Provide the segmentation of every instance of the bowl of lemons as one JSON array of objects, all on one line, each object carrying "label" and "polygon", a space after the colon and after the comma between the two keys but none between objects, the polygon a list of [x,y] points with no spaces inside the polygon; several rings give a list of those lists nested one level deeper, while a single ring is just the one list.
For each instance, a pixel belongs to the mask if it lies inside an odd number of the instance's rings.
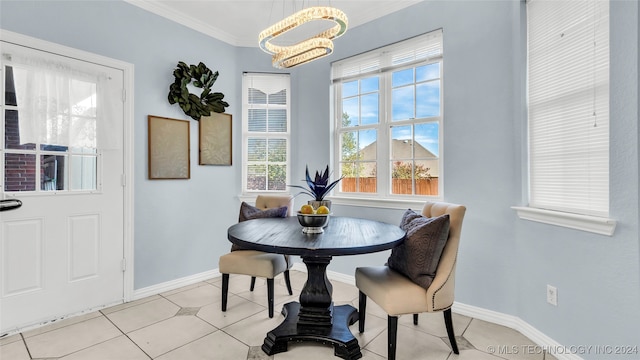
[{"label": "bowl of lemons", "polygon": [[303,228],[302,231],[306,234],[319,234],[324,232],[323,227],[325,227],[328,223],[330,215],[330,211],[328,207],[324,206],[321,206],[315,209],[310,205],[306,204],[301,207],[301,208],[297,213],[297,217],[300,224]]}]

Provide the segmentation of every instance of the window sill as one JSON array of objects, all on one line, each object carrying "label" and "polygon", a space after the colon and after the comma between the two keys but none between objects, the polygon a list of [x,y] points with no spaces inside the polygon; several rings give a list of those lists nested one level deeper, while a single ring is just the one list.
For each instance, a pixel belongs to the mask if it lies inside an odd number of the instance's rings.
[{"label": "window sill", "polygon": [[434,198],[430,199],[426,198],[418,199],[388,199],[355,197],[332,196],[326,198],[332,201],[332,205],[340,205],[362,207],[366,207],[390,209],[400,209],[405,210],[409,208],[416,210],[421,210],[424,206],[425,202],[430,201],[441,201]]},{"label": "window sill", "polygon": [[[441,199],[433,198],[422,198],[418,199],[414,198],[409,198],[387,199],[358,197],[336,196],[327,196],[325,200],[331,200],[333,205],[351,206],[388,209],[398,209],[405,210],[409,208],[416,210],[421,210],[427,201],[442,201]],[[238,200],[250,203],[255,203],[256,195],[265,194],[286,195],[290,193],[283,192],[263,193],[245,194],[238,195]],[[301,196],[299,201],[296,197],[294,202],[302,201],[300,204],[306,203],[306,201],[312,199],[307,196]]]},{"label": "window sill", "polygon": [[585,215],[574,214],[556,211],[527,207],[512,207],[517,213],[520,219],[528,220],[542,223],[564,227],[603,235],[612,236],[615,230],[617,222],[612,219],[600,217]]}]

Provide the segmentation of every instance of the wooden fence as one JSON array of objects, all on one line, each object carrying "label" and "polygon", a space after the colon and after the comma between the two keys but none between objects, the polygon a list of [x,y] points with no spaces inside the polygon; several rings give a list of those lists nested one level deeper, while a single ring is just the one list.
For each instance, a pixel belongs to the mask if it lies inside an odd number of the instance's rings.
[{"label": "wooden fence", "polygon": [[[343,178],[341,182],[341,191],[346,192],[351,192],[374,193],[377,191],[377,178],[360,178],[357,183],[356,178]],[[430,179],[420,179],[416,180],[416,195],[438,195],[438,177],[433,177]],[[392,194],[412,194],[412,179],[392,179]],[[358,190],[356,187],[358,183]]]}]

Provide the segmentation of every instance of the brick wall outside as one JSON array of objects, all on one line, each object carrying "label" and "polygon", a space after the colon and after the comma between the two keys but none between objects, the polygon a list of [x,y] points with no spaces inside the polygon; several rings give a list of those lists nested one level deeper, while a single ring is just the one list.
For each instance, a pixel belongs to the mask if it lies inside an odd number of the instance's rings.
[{"label": "brick wall outside", "polygon": [[[31,154],[5,154],[5,178],[4,176],[5,191],[34,191],[36,186],[35,182],[36,156]],[[15,110],[5,110],[5,149],[27,149],[31,150],[35,149],[33,144],[20,145],[18,112]],[[12,67],[6,67],[5,102],[8,105],[17,105],[13,76],[13,71]]]},{"label": "brick wall outside", "polygon": [[[35,174],[36,164],[36,156],[32,154],[5,154],[5,177],[4,181],[5,187],[5,191],[34,191],[36,188],[36,178]],[[19,125],[18,112],[14,110],[5,110],[5,148],[10,149],[34,149],[34,145],[30,144],[20,145],[19,136]]]}]

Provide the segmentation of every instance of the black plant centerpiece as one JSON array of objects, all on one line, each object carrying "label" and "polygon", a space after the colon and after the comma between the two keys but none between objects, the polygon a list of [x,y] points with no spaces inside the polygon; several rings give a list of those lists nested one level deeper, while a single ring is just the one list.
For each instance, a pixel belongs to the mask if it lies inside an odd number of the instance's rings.
[{"label": "black plant centerpiece", "polygon": [[323,173],[316,171],[314,180],[310,176],[308,166],[306,168],[306,179],[305,179],[307,186],[295,185],[288,185],[291,187],[298,188],[303,190],[300,194],[306,194],[312,197],[317,202],[324,201],[324,197],[342,180],[342,177],[330,183],[329,180],[329,167],[328,164],[326,168]]}]

